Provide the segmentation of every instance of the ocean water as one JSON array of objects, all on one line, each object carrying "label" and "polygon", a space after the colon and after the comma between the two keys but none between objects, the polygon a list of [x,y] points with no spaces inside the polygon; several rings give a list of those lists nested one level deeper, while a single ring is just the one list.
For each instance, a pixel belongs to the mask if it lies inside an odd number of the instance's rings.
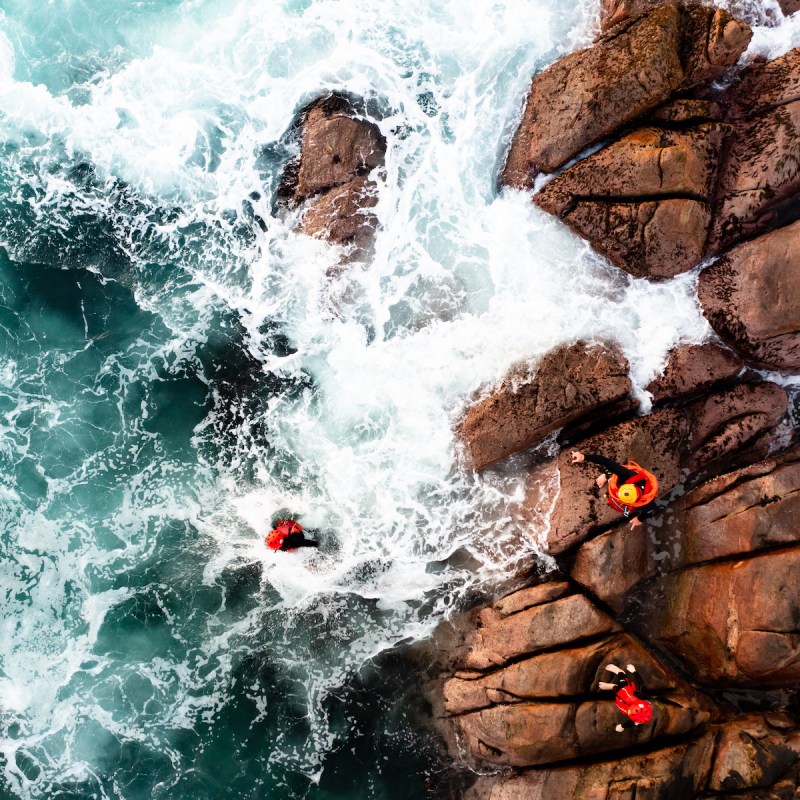
[{"label": "ocean water", "polygon": [[[269,3],[204,0],[0,0],[0,692],[0,795],[4,798],[216,798],[422,798],[438,773],[432,742],[418,728],[418,680],[402,658],[404,644],[424,640],[439,621],[522,564],[536,563],[552,487],[543,487],[539,524],[520,525],[521,477],[518,461],[477,477],[463,467],[452,427],[467,404],[516,364],[580,336],[616,339],[628,356],[639,388],[660,370],[670,347],[710,335],[695,299],[695,272],[658,285],[625,277],[518,192],[497,192],[496,178],[533,72],[592,39],[597,8],[586,0],[554,4],[538,0],[275,0]],[[295,146],[285,135],[303,104],[329,89],[363,95],[388,140],[386,175],[377,212],[381,224],[372,261],[329,278],[338,252],[292,231],[297,219],[277,212],[273,194]],[[274,511],[287,507],[320,532],[320,551],[274,554],[262,542]],[[751,51],[777,54],[800,41],[799,24],[766,25],[765,3],[748,10],[759,26]]]}]

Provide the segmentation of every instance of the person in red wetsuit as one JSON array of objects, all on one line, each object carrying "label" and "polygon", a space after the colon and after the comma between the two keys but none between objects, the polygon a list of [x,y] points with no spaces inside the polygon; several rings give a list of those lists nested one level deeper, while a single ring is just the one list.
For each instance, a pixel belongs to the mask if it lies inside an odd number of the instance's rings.
[{"label": "person in red wetsuit", "polygon": [[319,547],[319,542],[305,538],[302,526],[296,521],[288,518],[279,520],[275,523],[275,527],[266,535],[266,543],[267,547],[273,550],[290,551],[302,547]]},{"label": "person in red wetsuit", "polygon": [[607,457],[591,453],[584,454],[578,451],[572,451],[572,463],[588,462],[598,464],[604,470],[596,479],[597,486],[602,487],[608,483],[607,499],[610,506],[631,519],[631,529],[639,526],[642,520],[652,515],[656,509],[655,502],[658,492],[658,482],[655,476],[631,460],[624,466]]},{"label": "person in red wetsuit", "polygon": [[633,664],[626,665],[627,672],[612,663],[605,668],[616,676],[614,682],[600,681],[598,685],[601,690],[617,690],[615,699],[617,707],[626,717],[625,721],[615,727],[616,732],[621,732],[626,728],[644,724],[651,720],[653,715],[652,705],[641,696],[645,691]]}]

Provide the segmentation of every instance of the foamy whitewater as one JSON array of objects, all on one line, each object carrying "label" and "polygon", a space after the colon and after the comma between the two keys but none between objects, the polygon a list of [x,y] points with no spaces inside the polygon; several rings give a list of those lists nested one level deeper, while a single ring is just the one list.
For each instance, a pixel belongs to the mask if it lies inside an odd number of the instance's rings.
[{"label": "foamy whitewater", "polygon": [[[533,73],[592,39],[596,2],[525,0],[285,0],[263,4],[233,0],[51,0],[4,0],[0,14],[0,492],[1,543],[0,758],[3,798],[421,798],[432,762],[414,722],[415,677],[395,657],[399,645],[420,640],[464,601],[537,557],[553,487],[543,487],[539,529],[519,525],[524,458],[477,476],[462,468],[452,426],[469,402],[514,365],[578,337],[616,339],[626,352],[639,390],[662,368],[669,348],[711,335],[695,301],[696,271],[659,285],[632,279],[613,268],[521,193],[496,191],[496,179]],[[291,232],[297,220],[277,216],[272,198],[293,146],[284,135],[302,105],[333,88],[364,96],[389,142],[374,261],[335,280],[325,275],[339,254],[325,244]],[[263,546],[272,513],[287,507],[320,532],[321,551],[274,554]],[[770,1],[749,12],[757,30],[750,51],[774,56],[800,43],[800,20],[769,28]]]}]

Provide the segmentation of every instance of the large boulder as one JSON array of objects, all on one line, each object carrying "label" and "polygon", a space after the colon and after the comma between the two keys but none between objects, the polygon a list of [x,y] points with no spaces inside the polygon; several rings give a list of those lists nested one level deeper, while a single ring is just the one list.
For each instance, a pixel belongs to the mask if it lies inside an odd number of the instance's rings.
[{"label": "large boulder", "polygon": [[[718,391],[682,407],[658,409],[649,415],[619,424],[582,442],[579,448],[584,452],[595,452],[624,463],[630,459],[651,470],[658,479],[661,499],[665,498],[673,488],[684,483],[691,474],[712,465],[722,469],[741,455],[743,450],[785,415],[788,402],[786,392],[776,384],[766,382],[757,384],[743,384],[729,390]],[[548,552],[554,555],[562,553],[623,519],[606,501],[605,492],[595,486],[592,476],[600,471],[592,464],[572,464],[569,450],[563,450],[554,461],[560,477],[560,492],[552,512],[546,542]],[[536,487],[531,485],[529,490],[533,496]]]},{"label": "large boulder", "polygon": [[796,582],[800,571],[800,547],[796,546],[784,551],[769,551],[744,559],[697,566],[667,575],[650,586],[644,601],[655,603],[654,613],[648,615],[646,626],[650,637],[668,649],[687,664],[698,681],[706,685],[726,685],[782,688],[800,683],[800,634],[797,629],[800,618],[800,593]]},{"label": "large boulder", "polygon": [[332,244],[350,247],[350,260],[362,259],[370,250],[378,223],[376,216],[372,210],[378,203],[378,187],[374,180],[362,175],[325,193],[305,210],[298,227],[299,231],[307,235],[323,239]]},{"label": "large boulder", "polygon": [[375,123],[363,118],[355,116],[353,111],[340,103],[320,102],[309,109],[304,117],[300,161],[294,197],[295,204],[350,181],[355,177],[362,175],[383,164],[386,150],[386,141]]},{"label": "large boulder", "polygon": [[714,751],[714,734],[708,732],[701,737],[645,753],[619,755],[612,760],[607,759],[588,764],[540,769],[480,777],[465,796],[465,800],[624,800],[660,800],[670,798],[677,800],[691,800],[705,787]]},{"label": "large boulder", "polygon": [[723,134],[719,124],[704,124],[687,131],[670,131],[654,127],[641,128],[564,171],[533,197],[537,205],[557,216],[619,267],[636,276],[667,278],[694,267],[702,258],[711,216],[710,202],[713,196],[717,161]]},{"label": "large boulder", "polygon": [[715,211],[708,242],[708,252],[716,255],[739,241],[758,235],[775,226],[779,214],[800,190],[800,101],[795,101],[772,109],[757,117],[733,123],[719,168]]},{"label": "large boulder", "polygon": [[749,42],[751,32],[748,26],[721,10],[696,7],[681,9],[670,2],[634,20],[621,25],[591,48],[579,51],[559,60],[534,78],[520,125],[517,129],[501,179],[504,185],[525,189],[531,188],[537,172],[553,172],[595,142],[604,138],[622,126],[665,103],[675,92],[716,78],[737,61]]},{"label": "large boulder", "polygon": [[793,449],[781,456],[728,473],[701,485],[675,501],[659,527],[653,528],[648,535],[638,535],[623,528],[612,529],[581,545],[576,552],[571,572],[573,579],[618,612],[622,611],[634,587],[658,574],[667,574],[695,565],[750,555],[773,547],[800,544],[800,528],[797,524],[800,514],[800,450]]},{"label": "large boulder", "polygon": [[704,314],[720,336],[753,363],[770,369],[793,371],[800,369],[800,284],[798,266],[800,262],[800,221],[740,246],[701,273],[698,288],[698,294]]},{"label": "large boulder", "polygon": [[591,344],[582,341],[559,347],[546,354],[538,364],[515,369],[485,399],[470,407],[458,427],[458,433],[466,448],[468,461],[473,468],[478,469],[538,442],[551,432],[568,424],[614,414],[635,408],[627,361],[616,346],[603,343]]},{"label": "large boulder", "polygon": [[743,368],[742,360],[731,351],[710,343],[677,347],[670,352],[663,372],[646,387],[646,391],[650,393],[654,404],[683,400],[707,391],[722,384],[732,384]]},{"label": "large boulder", "polygon": [[709,727],[701,736],[646,753],[628,754],[605,760],[480,777],[464,796],[466,800],[619,800],[627,799],[648,800],[695,800],[699,798],[732,798],[742,800],[794,800],[798,787],[798,762],[800,758],[800,738],[791,732],[795,720],[784,714],[753,714]]}]

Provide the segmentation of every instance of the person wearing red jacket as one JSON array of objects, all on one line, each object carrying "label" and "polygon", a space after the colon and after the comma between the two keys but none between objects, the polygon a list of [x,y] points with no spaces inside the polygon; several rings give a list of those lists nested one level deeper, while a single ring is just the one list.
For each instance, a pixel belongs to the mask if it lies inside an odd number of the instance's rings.
[{"label": "person wearing red jacket", "polygon": [[275,527],[266,535],[266,544],[268,548],[278,551],[292,551],[301,547],[319,547],[319,542],[305,538],[302,526],[296,521],[288,518],[279,520],[275,523]]},{"label": "person wearing red jacket", "polygon": [[571,454],[572,463],[588,462],[597,464],[604,470],[596,479],[596,484],[601,488],[608,483],[607,500],[610,506],[632,520],[630,524],[632,529],[640,525],[642,520],[652,515],[656,509],[655,502],[658,492],[658,482],[654,474],[630,460],[624,466],[611,459],[601,455],[590,453],[585,454],[574,450]]},{"label": "person wearing red jacket", "polygon": [[608,664],[606,669],[614,674],[615,678],[613,682],[600,681],[598,685],[601,690],[617,690],[615,700],[617,707],[625,716],[625,721],[617,725],[615,730],[620,733],[626,728],[648,723],[653,718],[653,709],[651,704],[641,696],[645,691],[633,664],[628,664],[625,671],[613,664]]}]

